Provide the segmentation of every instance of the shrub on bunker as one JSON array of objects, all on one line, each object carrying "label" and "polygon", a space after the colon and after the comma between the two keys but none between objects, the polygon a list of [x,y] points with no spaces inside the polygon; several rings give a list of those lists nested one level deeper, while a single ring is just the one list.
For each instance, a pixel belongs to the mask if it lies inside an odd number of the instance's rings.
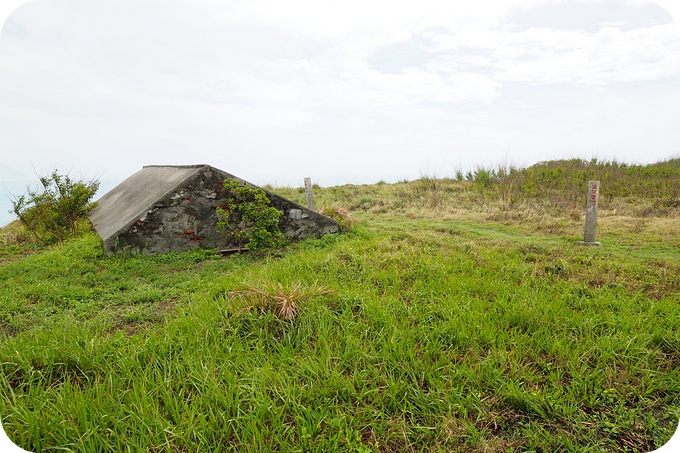
[{"label": "shrub on bunker", "polygon": [[246,246],[251,250],[262,250],[280,246],[285,242],[279,227],[279,220],[283,213],[272,206],[269,199],[263,190],[245,185],[234,179],[226,179],[223,184],[226,191],[226,195],[217,208],[219,230],[226,235],[227,242],[234,243],[240,251]]}]

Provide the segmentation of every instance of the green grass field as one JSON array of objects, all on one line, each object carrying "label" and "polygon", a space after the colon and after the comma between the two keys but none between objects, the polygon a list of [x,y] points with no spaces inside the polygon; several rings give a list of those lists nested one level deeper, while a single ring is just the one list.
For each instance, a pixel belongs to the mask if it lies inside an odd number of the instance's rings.
[{"label": "green grass field", "polygon": [[[344,233],[290,245],[266,255],[246,254],[222,258],[212,250],[152,256],[104,256],[98,236],[90,232],[65,244],[42,249],[24,240],[17,226],[5,229],[0,248],[0,414],[6,433],[21,447],[33,451],[119,452],[288,451],[330,452],[489,451],[651,451],[667,442],[677,427],[680,413],[680,209],[675,202],[677,159],[669,164],[667,191],[603,195],[598,230],[601,247],[581,247],[584,210],[578,201],[547,203],[527,190],[513,193],[505,176],[486,179],[424,177],[414,182],[317,188],[317,205],[349,209],[357,222]],[[262,302],[269,295],[282,297],[298,307],[294,320],[282,320]],[[272,189],[301,203],[305,194],[299,188]]]}]

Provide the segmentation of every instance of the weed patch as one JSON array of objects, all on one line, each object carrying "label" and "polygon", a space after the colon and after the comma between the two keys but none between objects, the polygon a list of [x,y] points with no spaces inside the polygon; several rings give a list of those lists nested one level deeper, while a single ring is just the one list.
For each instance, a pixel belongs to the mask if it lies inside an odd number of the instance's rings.
[{"label": "weed patch", "polygon": [[298,283],[294,283],[289,288],[284,288],[282,284],[278,283],[277,285],[268,285],[264,287],[257,287],[248,283],[244,289],[230,291],[229,296],[237,298],[246,305],[238,311],[240,312],[256,308],[267,309],[274,313],[279,318],[283,320],[290,321],[294,319],[297,315],[301,304],[314,297],[331,295],[332,291],[315,283],[308,286],[304,286]]}]

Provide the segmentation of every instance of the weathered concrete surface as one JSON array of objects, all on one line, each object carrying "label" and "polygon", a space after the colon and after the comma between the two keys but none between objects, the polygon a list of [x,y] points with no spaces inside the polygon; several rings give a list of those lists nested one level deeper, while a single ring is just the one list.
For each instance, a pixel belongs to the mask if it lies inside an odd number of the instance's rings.
[{"label": "weathered concrete surface", "polygon": [[[197,248],[232,248],[237,245],[230,242],[217,228],[216,206],[227,195],[221,183],[228,178],[235,179],[251,186],[255,186],[239,178],[208,165],[192,165],[188,166],[147,166],[124,181],[101,198],[96,209],[89,214],[90,220],[102,239],[106,252],[112,254],[121,250],[135,250],[146,254],[166,253],[170,251],[184,251]],[[278,224],[284,236],[293,241],[338,232],[338,223],[332,219],[309,210],[291,201],[269,192],[265,191],[273,206],[284,213]]]},{"label": "weathered concrete surface", "polygon": [[314,205],[313,190],[311,179],[310,177],[306,177],[305,179],[304,177],[304,185],[306,193],[307,206],[310,210],[314,211],[315,209]]},{"label": "weathered concrete surface", "polygon": [[586,219],[584,231],[584,240],[578,243],[582,245],[602,245],[594,239],[596,238],[597,213],[599,197],[599,181],[588,181],[588,198],[586,210]]}]

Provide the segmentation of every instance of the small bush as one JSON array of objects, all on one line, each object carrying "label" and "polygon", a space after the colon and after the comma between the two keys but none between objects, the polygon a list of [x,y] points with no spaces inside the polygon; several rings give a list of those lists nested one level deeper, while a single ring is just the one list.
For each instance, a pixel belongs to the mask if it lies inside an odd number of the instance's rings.
[{"label": "small bush", "polygon": [[79,236],[79,224],[96,205],[91,201],[99,187],[99,181],[95,180],[87,181],[73,181],[68,174],[62,176],[56,169],[48,176],[39,177],[42,190],[28,190],[27,194],[16,197],[12,202],[13,206],[12,212],[17,216],[27,230],[41,242],[45,245],[57,242],[61,243],[68,238]]}]

